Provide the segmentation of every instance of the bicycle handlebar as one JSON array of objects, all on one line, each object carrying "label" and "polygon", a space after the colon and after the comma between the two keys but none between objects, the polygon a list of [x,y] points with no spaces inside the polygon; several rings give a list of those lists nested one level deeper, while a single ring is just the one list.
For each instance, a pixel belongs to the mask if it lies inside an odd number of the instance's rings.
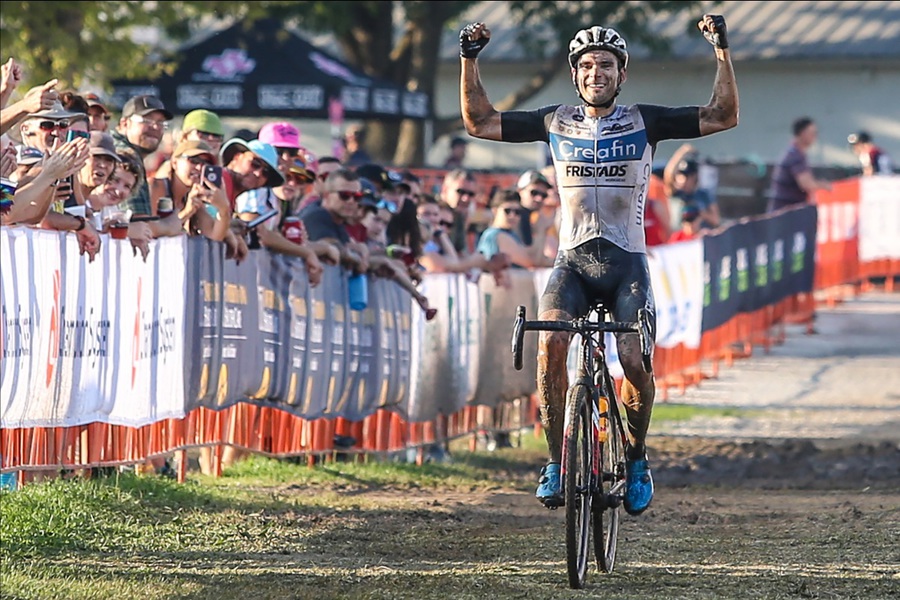
[{"label": "bicycle handlebar", "polygon": [[570,321],[526,321],[526,308],[520,305],[517,309],[511,346],[514,359],[514,366],[516,370],[521,370],[523,365],[523,344],[525,331],[557,331],[584,334],[599,332],[622,333],[639,333],[642,357],[642,366],[647,373],[652,372],[652,334],[648,311],[642,308],[638,310],[638,320],[634,322],[613,322],[603,321],[599,322],[586,319],[578,319]]}]

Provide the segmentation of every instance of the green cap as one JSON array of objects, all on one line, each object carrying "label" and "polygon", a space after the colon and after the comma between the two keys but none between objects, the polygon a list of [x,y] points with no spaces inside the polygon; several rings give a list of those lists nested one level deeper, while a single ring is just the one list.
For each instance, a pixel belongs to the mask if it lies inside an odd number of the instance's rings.
[{"label": "green cap", "polygon": [[208,110],[202,109],[198,109],[190,112],[185,115],[181,129],[185,132],[193,130],[197,130],[206,133],[224,136],[224,129],[218,115]]}]

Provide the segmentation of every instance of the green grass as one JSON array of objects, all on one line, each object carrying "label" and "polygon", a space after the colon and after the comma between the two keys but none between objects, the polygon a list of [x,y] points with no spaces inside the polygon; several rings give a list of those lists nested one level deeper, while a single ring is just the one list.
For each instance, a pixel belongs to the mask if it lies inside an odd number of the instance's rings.
[{"label": "green grass", "polygon": [[[326,506],[337,511],[356,508],[366,503],[361,494],[368,491],[440,488],[464,490],[487,489],[498,486],[499,469],[508,470],[513,449],[500,453],[470,453],[449,464],[417,465],[390,461],[332,462],[314,467],[256,456],[237,462],[219,479],[192,473],[184,484],[156,477],[125,473],[104,480],[60,479],[27,485],[14,493],[3,492],[0,501],[0,555],[5,569],[9,559],[51,555],[72,551],[115,553],[151,548],[157,551],[204,551],[243,548],[246,536],[265,535],[265,528],[273,525],[264,515],[296,512],[308,508]],[[245,516],[258,514],[249,530]],[[533,435],[526,435],[533,446],[540,447]]]},{"label": "green grass", "polygon": [[[537,468],[547,459],[545,439],[528,430],[512,437],[518,447],[489,452],[468,452],[470,436],[452,441],[453,463],[416,465],[389,459],[360,462],[329,462],[312,467],[253,455],[237,463],[217,479],[192,472],[184,484],[157,477],[123,473],[103,480],[61,479],[29,484],[14,492],[0,492],[0,597],[78,600],[92,598],[157,598],[292,597],[291,587],[305,570],[294,567],[292,580],[279,579],[280,560],[315,562],[315,557],[325,551],[334,560],[353,560],[353,550],[359,542],[376,555],[395,557],[413,551],[421,542],[434,551],[444,543],[441,521],[433,521],[418,505],[399,505],[408,496],[427,497],[433,489],[435,503],[446,503],[448,497],[465,498],[468,492],[517,489],[531,493]],[[654,411],[654,420],[685,419],[700,416],[732,415],[741,412],[662,403]],[[387,538],[371,528],[371,522],[387,523],[396,530]],[[265,582],[267,594],[254,596],[256,574]],[[331,564],[314,577],[336,575]],[[317,582],[304,580],[308,590],[320,589]],[[216,577],[216,587],[204,583],[208,577]],[[242,583],[230,590],[229,578]],[[232,595],[220,596],[226,588]]]},{"label": "green grass", "polygon": [[703,407],[692,405],[667,402],[658,402],[654,404],[653,413],[653,422],[676,421],[683,421],[698,417],[723,417],[752,416],[755,412],[741,409],[728,407],[724,408],[712,407]]}]

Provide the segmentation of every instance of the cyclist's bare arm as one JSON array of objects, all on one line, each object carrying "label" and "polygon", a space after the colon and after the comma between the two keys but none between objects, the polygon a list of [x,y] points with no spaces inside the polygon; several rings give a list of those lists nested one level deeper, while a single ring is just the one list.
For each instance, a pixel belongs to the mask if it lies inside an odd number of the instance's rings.
[{"label": "cyclist's bare arm", "polygon": [[[738,91],[733,67],[727,42],[724,19],[713,15],[705,15],[698,25],[714,46],[717,60],[717,70],[711,99],[707,105],[700,108],[699,114],[701,135],[705,136],[736,127],[738,123],[739,107]],[[718,36],[714,40],[710,39],[710,35]]]},{"label": "cyclist's bare arm", "polygon": [[[461,55],[461,72],[460,85],[461,115],[467,132],[474,137],[497,141],[501,141],[501,121],[500,114],[489,100],[481,80],[479,66],[475,57],[468,58]],[[490,30],[482,23],[475,23],[466,27],[461,34],[461,48],[465,42],[483,48],[490,39]],[[465,35],[466,41],[462,40]],[[466,53],[464,48],[462,53]]]}]

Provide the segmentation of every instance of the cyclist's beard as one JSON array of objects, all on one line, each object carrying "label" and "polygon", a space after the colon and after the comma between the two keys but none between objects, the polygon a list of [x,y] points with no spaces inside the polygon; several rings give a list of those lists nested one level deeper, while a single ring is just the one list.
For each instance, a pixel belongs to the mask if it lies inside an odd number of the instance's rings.
[{"label": "cyclist's beard", "polygon": [[596,104],[592,103],[585,99],[580,90],[577,90],[579,97],[584,103],[584,104],[593,108],[597,108],[606,109],[610,107],[615,101],[619,94],[621,90],[621,86],[618,86],[615,91],[613,95],[604,103]]}]

